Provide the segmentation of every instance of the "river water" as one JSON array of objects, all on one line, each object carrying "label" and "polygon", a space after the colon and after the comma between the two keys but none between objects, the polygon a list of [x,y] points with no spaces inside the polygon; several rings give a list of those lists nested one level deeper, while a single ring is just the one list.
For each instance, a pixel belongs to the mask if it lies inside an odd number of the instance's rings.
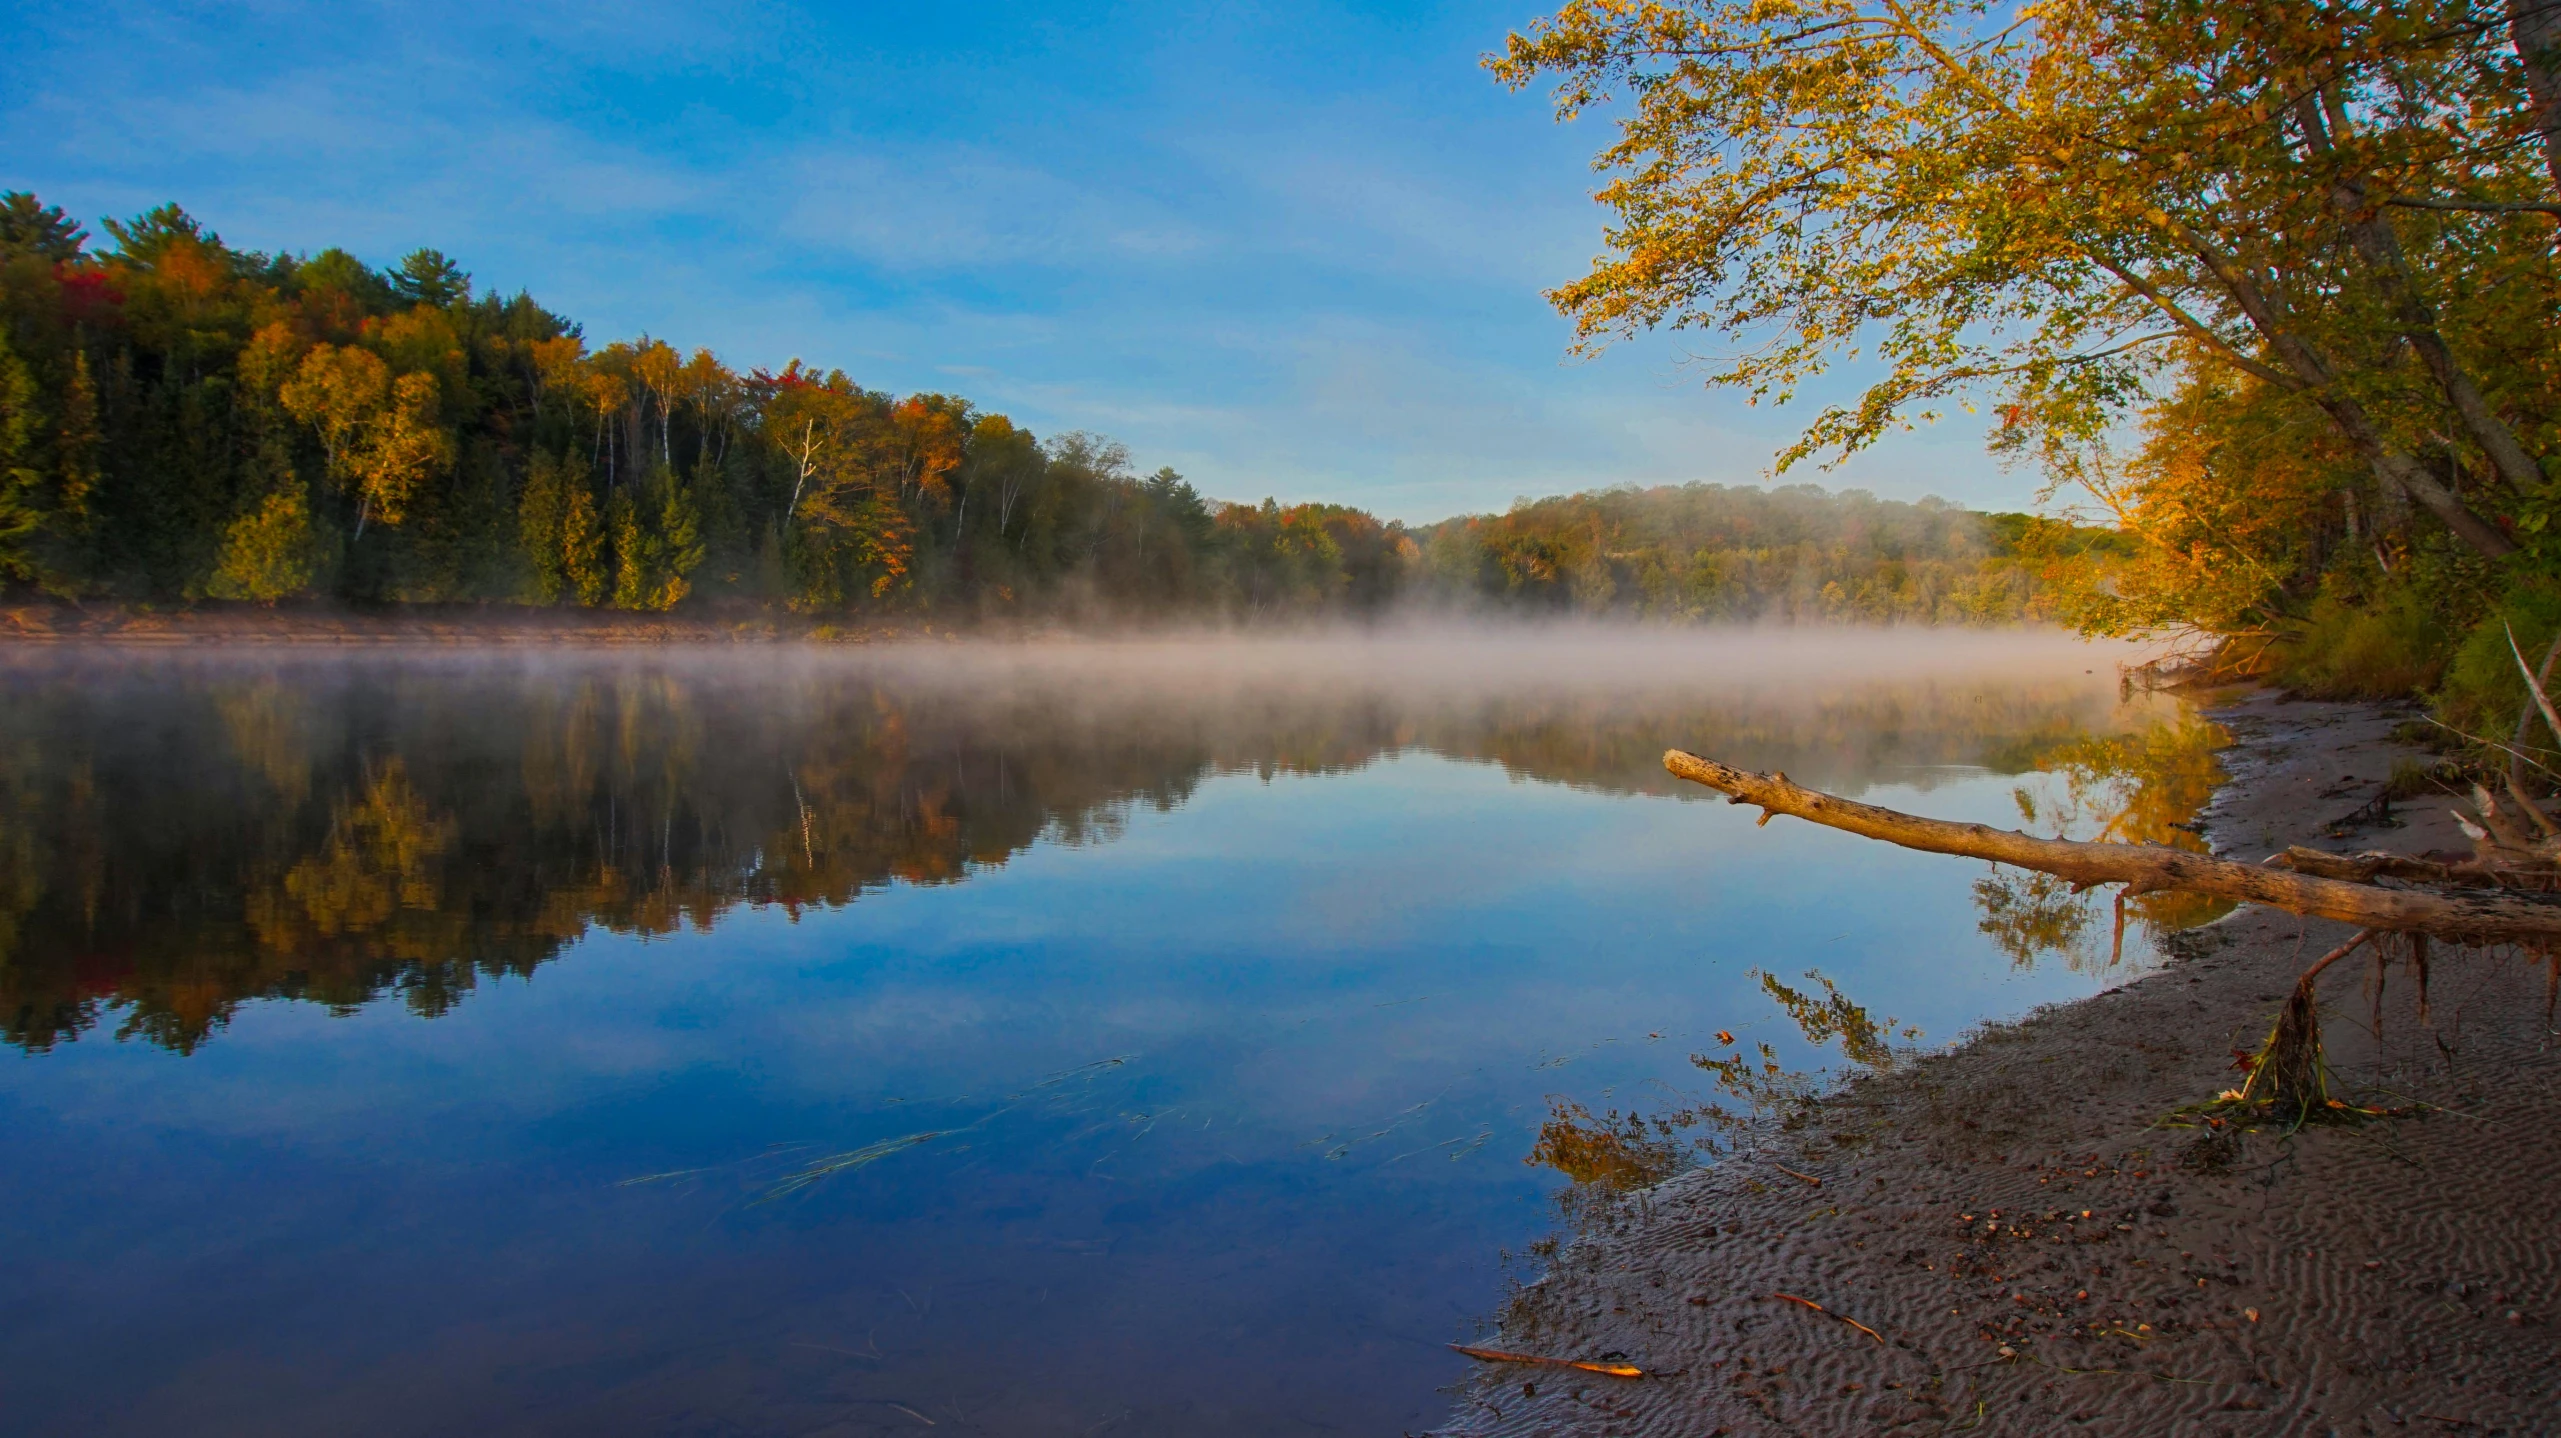
[{"label": "river water", "polygon": [[2118,955],[2104,913],[1964,861],[1908,854],[1680,791],[1657,764],[1671,744],[1894,806],[2045,831],[2169,838],[2213,781],[2207,729],[2163,700],[2120,696],[2111,654],[2036,635],[1548,633],[699,653],[14,653],[0,658],[0,1190],[13,1251],[0,1272],[0,1430],[84,1434],[1381,1434],[1433,1425],[1473,1339],[1556,1223],[1565,1176],[1528,1158],[1559,1109],[1646,1112],[1696,1103],[1710,1084],[1690,1056],[1768,1040],[1788,1064],[1821,1064],[1760,986],[1817,972],[1930,1040],[2119,981],[2149,962],[2149,912]]}]

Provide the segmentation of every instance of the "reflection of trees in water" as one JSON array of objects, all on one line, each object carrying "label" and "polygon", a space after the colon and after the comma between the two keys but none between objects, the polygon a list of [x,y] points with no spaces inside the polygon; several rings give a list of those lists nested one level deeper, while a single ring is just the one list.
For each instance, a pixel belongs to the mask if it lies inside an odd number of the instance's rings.
[{"label": "reflection of trees in water", "polygon": [[688,662],[219,661],[142,666],[104,659],[25,663],[0,680],[0,1025],[12,1043],[41,1049],[116,1015],[120,1033],[190,1050],[245,1000],[289,996],[346,1009],[396,995],[418,1014],[444,1013],[483,978],[528,974],[592,926],[639,936],[708,927],[732,905],[838,906],[888,882],[952,883],[1046,838],[1107,843],[1136,808],[1171,809],[1216,773],[1337,773],[1410,748],[1501,764],[1517,775],[1617,792],[1668,792],[1659,751],[1714,734],[1728,751],[1846,789],[2061,747],[2109,716],[2087,685],[1896,685],[1803,696],[1668,691],[1609,699],[1498,682],[1401,692],[1373,685],[1328,692],[1302,684],[938,680],[929,674],[736,658]]},{"label": "reflection of trees in water", "polygon": [[[1716,1051],[1691,1055],[1691,1063],[1709,1075],[1725,1100],[1678,1105],[1643,1115],[1612,1110],[1596,1117],[1582,1104],[1556,1097],[1527,1162],[1556,1169],[1573,1182],[1573,1192],[1625,1192],[1650,1186],[1700,1162],[1715,1158],[1767,1125],[1793,1134],[1823,1117],[1819,1101],[1831,1084],[1828,1074],[1786,1069],[1773,1045],[1761,1041],[1745,1050],[1727,1033],[1719,1033]],[[1891,1017],[1877,1019],[1818,971],[1807,972],[1804,985],[1792,985],[1757,969],[1752,976],[1806,1043],[1819,1051],[1832,1045],[1852,1069],[1883,1074],[1896,1066],[1920,1033]]]},{"label": "reflection of trees in water", "polygon": [[[1722,1098],[1688,1100],[1643,1113],[1612,1110],[1596,1116],[1583,1104],[1551,1097],[1550,1114],[1525,1162],[1554,1169],[1569,1181],[1555,1196],[1564,1230],[1530,1246],[1532,1256],[1553,1262],[1571,1236],[1609,1228],[1644,1191],[1684,1171],[1749,1151],[1771,1135],[1785,1135],[1790,1147],[1812,1157],[1858,1148],[1868,1140],[1874,1118],[1821,1102],[1844,1074],[1885,1074],[1909,1060],[1921,1032],[1891,1017],[1877,1018],[1816,970],[1795,985],[1755,969],[1760,988],[1814,1050],[1834,1049],[1841,1064],[1830,1069],[1790,1070],[1770,1042],[1741,1045],[1731,1033],[1719,1032],[1713,1051],[1691,1055],[1691,1062],[1708,1075]],[[1549,1289],[1533,1285],[1515,1288],[1496,1324],[1503,1334],[1531,1342],[1550,1329]],[[1789,1169],[1775,1164],[1753,1170],[1769,1182],[1796,1182]]]},{"label": "reflection of trees in water", "polygon": [[1704,1119],[1697,1109],[1676,1109],[1650,1116],[1613,1110],[1596,1118],[1584,1104],[1553,1097],[1549,1116],[1526,1162],[1555,1169],[1579,1189],[1594,1188],[1621,1193],[1652,1186],[1689,1167],[1702,1136],[1693,1132]]},{"label": "reflection of trees in water", "polygon": [[[2060,838],[2159,844],[2205,853],[2206,845],[2189,826],[2225,777],[2216,754],[2229,740],[2219,725],[2191,715],[2165,720],[2128,733],[2077,736],[2018,754],[2015,767],[2036,772],[2013,792],[2027,829]],[[2103,917],[2096,892],[2075,892],[2069,883],[2051,874],[1998,868],[1973,886],[1983,917],[1978,927],[2016,963],[2025,967],[2052,953],[2080,972],[2106,968],[2120,959],[2113,910]],[[2234,907],[2231,903],[2181,891],[2137,895],[2122,902],[2127,925],[2157,945],[2168,934],[2216,919]]]},{"label": "reflection of trees in water", "polygon": [[738,904],[839,905],[891,880],[938,884],[1009,857],[1049,830],[1088,836],[1118,805],[1180,803],[1203,772],[1204,756],[1139,743],[1115,747],[937,701],[900,701],[873,685],[718,684],[639,670],[538,677],[516,672],[259,677],[200,672],[160,685],[93,673],[18,687],[9,697],[0,779],[10,801],[0,823],[0,1016],[13,1043],[42,1048],[123,1009],[120,1033],[190,1049],[246,998],[293,997],[349,1008],[396,993],[419,1014],[441,1014],[484,977],[527,974],[593,925],[644,936],[704,927]]}]

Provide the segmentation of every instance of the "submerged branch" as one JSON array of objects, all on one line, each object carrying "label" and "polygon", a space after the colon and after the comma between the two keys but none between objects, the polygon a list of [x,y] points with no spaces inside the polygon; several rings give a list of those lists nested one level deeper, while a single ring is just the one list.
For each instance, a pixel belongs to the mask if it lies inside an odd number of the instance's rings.
[{"label": "submerged branch", "polygon": [[2124,883],[2127,894],[2176,890],[2253,903],[2384,931],[2433,933],[2479,942],[2561,940],[2561,903],[2518,892],[2447,893],[2424,889],[2396,888],[2280,868],[2239,863],[2160,845],[2083,842],[2041,838],[1982,825],[1924,818],[1811,790],[1776,773],[1765,776],[1677,750],[1669,750],[1662,761],[1669,772],[1765,810],[1763,820],[1780,813],[1908,848],[1976,858],[2055,875],[2082,887]]}]

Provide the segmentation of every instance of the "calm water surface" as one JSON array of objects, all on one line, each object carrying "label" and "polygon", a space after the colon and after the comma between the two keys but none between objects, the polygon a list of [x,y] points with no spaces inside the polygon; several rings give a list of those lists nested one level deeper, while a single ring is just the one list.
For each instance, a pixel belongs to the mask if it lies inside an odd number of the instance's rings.
[{"label": "calm water surface", "polygon": [[1934,1037],[2096,988],[2145,961],[2139,938],[2115,967],[2088,912],[1959,861],[1909,855],[1675,791],[1655,760],[1670,743],[1946,817],[2161,836],[2212,780],[2196,724],[2156,701],[2122,702],[2108,656],[2020,636],[1636,639],[1120,644],[851,654],[5,656],[0,667],[0,1204],[13,1244],[0,1278],[0,1428],[23,1433],[1387,1434],[1436,1422],[1466,1341],[1528,1270],[1506,1260],[1555,1227],[1562,1175],[1524,1161],[1556,1102],[1641,1111],[1695,1100],[1718,1028],[1816,1062],[1755,983],[1814,969]]}]

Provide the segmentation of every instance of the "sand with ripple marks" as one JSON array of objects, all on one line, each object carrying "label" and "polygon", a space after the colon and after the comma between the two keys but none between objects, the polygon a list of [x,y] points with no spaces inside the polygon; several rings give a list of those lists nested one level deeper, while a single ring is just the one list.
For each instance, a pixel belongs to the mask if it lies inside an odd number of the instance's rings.
[{"label": "sand with ripple marks", "polygon": [[[1854,1085],[1831,1100],[1820,1128],[1851,1142],[1805,1135],[1629,1198],[1589,1225],[1484,1341],[1495,1348],[1578,1357],[1618,1354],[1653,1372],[1641,1381],[1489,1364],[1461,1392],[1448,1435],[2533,1433],[2561,1432],[2561,1059],[2546,1024],[2544,965],[2502,955],[2438,953],[2426,1026],[2403,968],[2389,972],[2379,1036],[2370,1030],[2364,959],[2334,967],[2323,988],[2329,1055],[2345,1086],[2431,1106],[2421,1116],[2227,1142],[2154,1121],[2235,1082],[2233,1050],[2256,1048],[2298,968],[2346,936],[2344,927],[2249,907],[2181,938],[2178,960],[2121,988],[1982,1032],[1951,1051]],[[2254,696],[2217,711],[2238,740],[2204,830],[2218,853],[2255,859],[2295,841],[2338,849],[2463,847],[2441,804],[2403,809],[2403,827],[2333,831],[2409,751],[2389,737],[2414,711]],[[1874,1330],[1881,1340],[1773,1294],[1797,1294]]]}]

